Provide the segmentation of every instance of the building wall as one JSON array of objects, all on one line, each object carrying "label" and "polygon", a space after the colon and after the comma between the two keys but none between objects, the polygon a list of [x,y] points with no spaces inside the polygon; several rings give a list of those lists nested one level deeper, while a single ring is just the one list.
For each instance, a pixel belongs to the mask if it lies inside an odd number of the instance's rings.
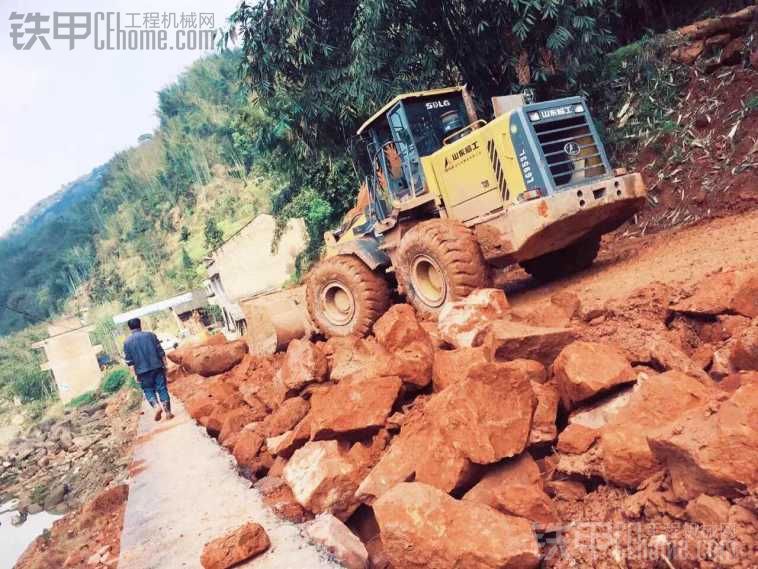
[{"label": "building wall", "polygon": [[293,271],[296,257],[307,245],[307,234],[304,221],[300,219],[290,220],[280,241],[276,253],[272,254],[271,249],[275,228],[275,221],[272,216],[264,214],[257,217],[213,254],[213,261],[208,270],[210,276],[219,273],[226,299],[215,299],[220,303],[227,299],[233,303],[266,290],[280,288],[287,280]]},{"label": "building wall", "polygon": [[60,398],[65,403],[86,392],[97,388],[101,381],[101,373],[97,360],[97,354],[100,350],[100,346],[93,346],[90,340],[89,333],[94,327],[83,327],[78,319],[66,319],[55,322],[48,327],[49,338],[35,345],[35,347],[43,348],[47,357],[47,362],[42,368],[51,370],[58,388]]}]

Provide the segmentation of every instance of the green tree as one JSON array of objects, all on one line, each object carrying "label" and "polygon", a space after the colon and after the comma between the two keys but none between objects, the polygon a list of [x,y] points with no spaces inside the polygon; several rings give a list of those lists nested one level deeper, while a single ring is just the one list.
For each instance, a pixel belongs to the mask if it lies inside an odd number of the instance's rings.
[{"label": "green tree", "polygon": [[204,229],[204,234],[206,247],[210,250],[215,250],[222,245],[224,238],[223,231],[219,228],[215,218],[209,217],[206,221]]},{"label": "green tree", "polygon": [[614,43],[609,26],[615,17],[616,0],[409,0],[390,2],[383,0],[346,0],[342,3],[325,0],[264,0],[254,3],[242,3],[231,19],[239,28],[243,44],[243,70],[254,97],[251,110],[241,114],[233,140],[234,146],[252,167],[260,167],[279,189],[273,194],[272,207],[280,221],[294,215],[306,215],[312,245],[309,255],[316,256],[324,229],[335,225],[354,200],[362,173],[363,145],[354,135],[359,123],[392,97],[403,92],[465,82],[470,85],[484,110],[491,96],[517,92],[527,86],[555,94],[579,89],[591,76],[604,50]]}]

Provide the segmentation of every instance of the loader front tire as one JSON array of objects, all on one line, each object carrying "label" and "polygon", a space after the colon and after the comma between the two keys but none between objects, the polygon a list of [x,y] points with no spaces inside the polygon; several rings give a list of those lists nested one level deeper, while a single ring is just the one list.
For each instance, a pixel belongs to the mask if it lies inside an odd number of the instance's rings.
[{"label": "loader front tire", "polygon": [[366,336],[374,323],[389,307],[389,288],[386,280],[374,272],[358,258],[350,255],[338,255],[321,261],[311,272],[306,282],[306,298],[308,311],[312,321],[325,336]]},{"label": "loader front tire", "polygon": [[446,219],[435,219],[418,223],[402,238],[398,253],[399,265],[396,269],[399,281],[409,303],[420,313],[435,318],[445,303],[463,298],[476,289],[486,286],[488,271],[478,243],[472,231],[458,221]]},{"label": "loader front tire", "polygon": [[598,254],[602,236],[593,234],[583,238],[564,248],[520,263],[523,269],[538,281],[546,282],[584,270],[591,266]]}]

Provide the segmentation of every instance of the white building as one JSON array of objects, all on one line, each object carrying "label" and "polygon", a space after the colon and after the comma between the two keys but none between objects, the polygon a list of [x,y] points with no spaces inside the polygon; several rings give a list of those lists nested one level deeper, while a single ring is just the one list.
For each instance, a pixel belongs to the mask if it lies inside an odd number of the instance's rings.
[{"label": "white building", "polygon": [[207,285],[209,303],[217,305],[221,308],[228,332],[244,333],[245,315],[241,306],[246,300],[266,292],[279,290],[288,280],[294,271],[296,258],[306,247],[308,239],[304,221],[300,219],[289,220],[275,250],[272,251],[276,225],[275,219],[270,215],[264,214],[257,217],[224,242],[213,254],[207,265],[208,277]]}]

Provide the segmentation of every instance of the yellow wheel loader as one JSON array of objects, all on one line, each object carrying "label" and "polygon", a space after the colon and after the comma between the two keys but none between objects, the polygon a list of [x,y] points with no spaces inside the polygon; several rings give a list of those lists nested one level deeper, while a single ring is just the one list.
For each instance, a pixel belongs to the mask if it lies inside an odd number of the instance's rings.
[{"label": "yellow wheel loader", "polygon": [[370,174],[359,193],[358,203],[338,230],[326,233],[327,256],[309,274],[306,285],[307,306],[312,321],[325,336],[365,335],[389,305],[391,282],[420,313],[434,317],[446,302],[458,299],[487,284],[490,266],[501,268],[517,262],[536,279],[550,279],[589,267],[597,255],[602,234],[612,231],[642,207],[647,193],[640,175],[612,169],[584,99],[577,96],[527,105],[521,96],[494,97],[495,118],[488,122],[478,118],[469,93],[464,86],[404,94],[392,100],[361,126],[358,132],[367,142]]}]

